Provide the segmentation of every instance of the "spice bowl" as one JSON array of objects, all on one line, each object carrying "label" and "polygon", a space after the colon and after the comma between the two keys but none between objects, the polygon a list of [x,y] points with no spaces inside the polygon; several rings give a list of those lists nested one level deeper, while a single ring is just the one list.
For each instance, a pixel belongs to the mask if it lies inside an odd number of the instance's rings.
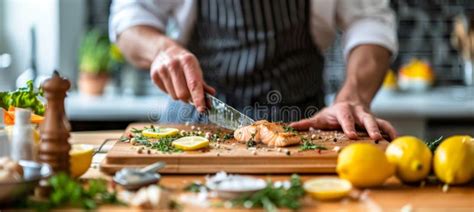
[{"label": "spice bowl", "polygon": [[213,177],[207,179],[206,186],[213,191],[216,192],[217,196],[223,199],[232,199],[243,196],[252,194],[263,189],[267,186],[267,182],[265,180],[253,177],[248,176],[236,175],[228,175],[224,172],[220,172]]}]

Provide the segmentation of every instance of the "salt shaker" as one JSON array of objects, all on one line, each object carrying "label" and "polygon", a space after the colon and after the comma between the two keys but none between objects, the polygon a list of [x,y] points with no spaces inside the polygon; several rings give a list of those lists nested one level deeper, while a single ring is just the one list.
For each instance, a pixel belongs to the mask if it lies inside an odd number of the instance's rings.
[{"label": "salt shaker", "polygon": [[15,108],[15,123],[13,129],[12,141],[11,150],[11,155],[12,159],[17,161],[22,160],[34,160],[34,143],[33,130],[31,126],[31,111],[26,109]]},{"label": "salt shaker", "polygon": [[10,156],[10,142],[7,131],[6,131],[4,123],[4,113],[3,109],[0,108],[0,157],[9,156]]}]

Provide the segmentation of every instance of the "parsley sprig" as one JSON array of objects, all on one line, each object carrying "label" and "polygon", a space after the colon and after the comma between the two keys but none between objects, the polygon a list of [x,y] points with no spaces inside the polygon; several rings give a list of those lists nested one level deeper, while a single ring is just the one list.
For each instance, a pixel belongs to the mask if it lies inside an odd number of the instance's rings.
[{"label": "parsley sprig", "polygon": [[122,204],[117,198],[115,191],[108,191],[106,181],[101,179],[88,180],[84,185],[78,181],[63,173],[59,173],[48,180],[49,184],[51,187],[51,192],[48,199],[45,201],[34,199],[25,199],[25,201],[17,204],[17,208],[33,208],[38,211],[48,211],[54,208],[63,207],[71,207],[82,208],[88,210],[95,209],[102,204]]},{"label": "parsley sprig", "polygon": [[300,151],[315,150],[327,150],[327,148],[321,145],[316,144],[311,141],[310,139],[304,138],[302,137],[303,144],[300,145]]},{"label": "parsley sprig", "polygon": [[301,207],[300,197],[303,197],[304,193],[301,180],[299,176],[295,174],[293,174],[290,179],[290,187],[286,188],[282,186],[277,187],[271,182],[267,182],[267,187],[261,190],[250,195],[246,195],[242,197],[232,200],[232,205],[237,206],[249,206],[252,208],[263,208],[267,211],[277,211],[277,208],[287,208],[295,210]]}]

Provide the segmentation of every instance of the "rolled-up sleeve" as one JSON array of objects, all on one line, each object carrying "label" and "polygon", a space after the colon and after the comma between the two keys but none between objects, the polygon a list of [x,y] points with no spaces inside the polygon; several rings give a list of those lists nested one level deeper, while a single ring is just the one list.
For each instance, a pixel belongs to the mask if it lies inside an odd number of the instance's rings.
[{"label": "rolled-up sleeve", "polygon": [[398,43],[397,39],[395,17],[394,13],[390,7],[388,0],[340,0],[337,5],[336,12],[337,24],[344,31],[343,40],[343,52],[346,59],[352,50],[359,45],[366,44],[374,44],[382,46],[389,50],[394,59],[398,51]]},{"label": "rolled-up sleeve", "polygon": [[166,27],[167,17],[169,7],[166,7],[166,4],[161,4],[158,8],[158,2],[155,0],[113,0],[110,11],[111,13],[109,20],[109,36],[111,41],[115,42],[120,34],[125,30],[131,27],[140,25],[144,25],[154,27],[161,31],[165,31]]}]

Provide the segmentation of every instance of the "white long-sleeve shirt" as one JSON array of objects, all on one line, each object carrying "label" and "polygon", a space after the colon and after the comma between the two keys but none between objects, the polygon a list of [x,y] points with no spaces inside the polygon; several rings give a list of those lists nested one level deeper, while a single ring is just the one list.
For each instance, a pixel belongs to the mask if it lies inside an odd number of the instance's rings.
[{"label": "white long-sleeve shirt", "polygon": [[[388,5],[388,0],[310,0],[311,10],[310,23],[309,27],[313,36],[313,40],[322,51],[331,45],[339,28],[343,33],[343,52],[346,59],[352,49],[361,44],[374,44],[382,46],[391,51],[392,55],[396,55],[398,48],[396,33],[395,15]],[[111,7],[111,14],[109,22],[109,27],[110,39],[115,42],[120,33],[129,28],[134,26],[143,25],[154,27],[163,32],[167,32],[168,35],[183,45],[185,45],[190,37],[196,20],[197,8],[196,0],[114,0]],[[169,23],[173,23],[175,30],[169,30]]]}]

